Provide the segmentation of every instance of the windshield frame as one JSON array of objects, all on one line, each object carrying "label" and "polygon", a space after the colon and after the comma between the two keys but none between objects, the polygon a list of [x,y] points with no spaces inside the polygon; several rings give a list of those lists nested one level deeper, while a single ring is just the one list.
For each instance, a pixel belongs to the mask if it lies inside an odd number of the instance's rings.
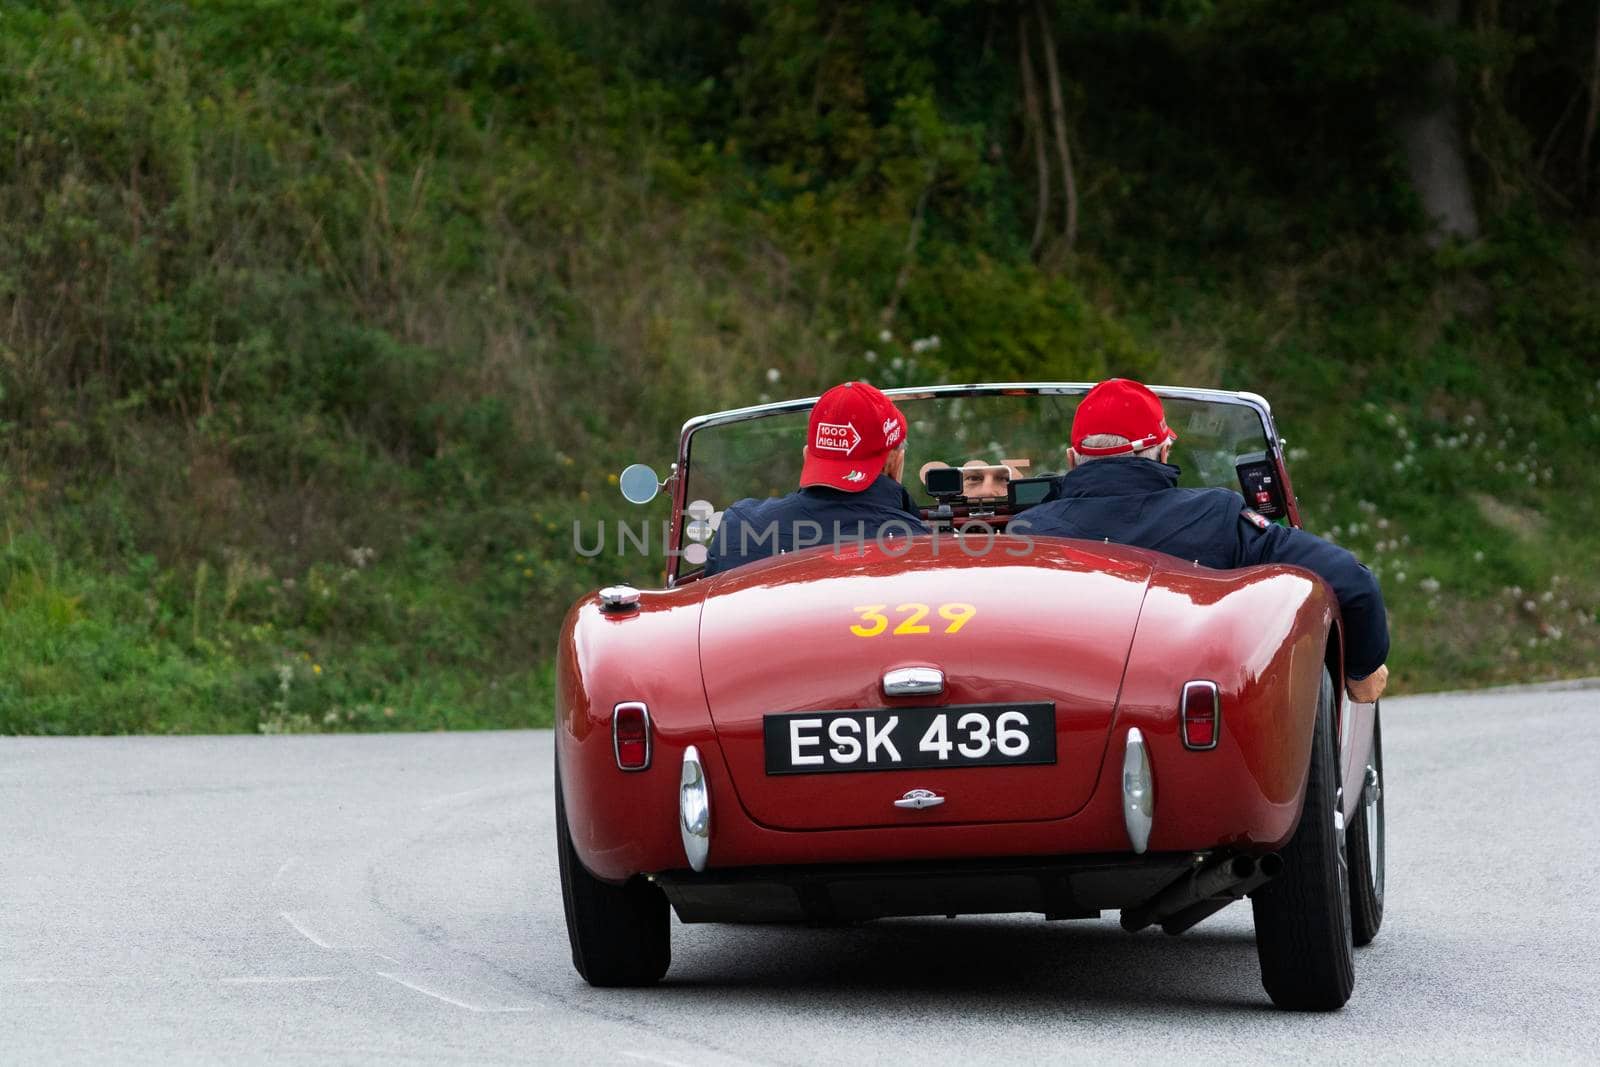
[{"label": "windshield frame", "polygon": [[[681,555],[672,547],[680,544],[694,436],[704,429],[797,411],[808,411],[820,397],[813,396],[750,406],[696,416],[683,423],[673,477],[673,505],[666,576],[668,588],[678,585]],[[1269,402],[1259,394],[1244,391],[1153,385],[1148,388],[1159,397],[1244,406],[1254,410],[1261,421],[1270,457],[1277,469],[1285,492],[1290,525],[1300,527],[1297,503],[1284,460],[1282,439],[1278,435]],[[1006,382],[887,388],[883,393],[894,401],[973,396],[1081,396],[1096,386],[1096,382]],[[699,577],[698,569],[684,580]]]}]

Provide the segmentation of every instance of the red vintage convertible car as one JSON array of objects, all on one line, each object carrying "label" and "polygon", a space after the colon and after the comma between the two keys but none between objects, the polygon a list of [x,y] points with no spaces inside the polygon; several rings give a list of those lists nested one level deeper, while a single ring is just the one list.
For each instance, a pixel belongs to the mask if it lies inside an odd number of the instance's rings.
[{"label": "red vintage convertible car", "polygon": [[[636,985],[657,982],[670,967],[670,909],[684,922],[854,921],[893,916],[1036,912],[1048,919],[1086,919],[1117,908],[1123,927],[1181,933],[1235,900],[1251,898],[1264,988],[1278,1006],[1330,1010],[1345,1003],[1354,985],[1352,945],[1369,943],[1380,925],[1385,881],[1379,709],[1345,696],[1338,603],[1319,577],[1287,565],[1218,571],[1148,550],[1006,532],[1009,519],[1045,494],[1063,462],[1073,410],[1088,384],[1003,384],[889,390],[910,423],[907,472],[923,470],[931,535],[807,547],[706,578],[700,571],[722,509],[740,498],[782,494],[795,486],[811,398],[690,419],[669,478],[672,549],[663,590],[610,587],[577,602],[560,634],[556,718],[556,799],[561,877],[574,965],[591,985]],[[1299,525],[1298,510],[1268,403],[1248,393],[1158,387],[1181,443],[1182,484],[1235,487],[1268,519]],[[624,495],[646,501],[661,487],[646,467],[624,475]]]}]

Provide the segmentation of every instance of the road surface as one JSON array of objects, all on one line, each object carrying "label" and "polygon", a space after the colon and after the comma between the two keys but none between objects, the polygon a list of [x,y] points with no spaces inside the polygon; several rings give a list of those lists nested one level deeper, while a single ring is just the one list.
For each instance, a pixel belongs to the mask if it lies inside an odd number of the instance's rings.
[{"label": "road surface", "polygon": [[1344,1012],[1320,1017],[1274,1012],[1259,985],[1248,905],[1235,905],[1182,938],[1122,934],[1112,913],[1096,922],[1047,923],[1031,916],[889,921],[841,929],[674,926],[674,963],[665,985],[646,991],[592,991],[572,971],[562,917],[552,826],[551,734],[542,732],[306,737],[0,739],[0,1063],[494,1063],[729,1064],[1175,1061],[1596,1062],[1600,1055],[1600,840],[1593,809],[1600,778],[1600,687],[1397,698],[1384,704],[1389,842],[1388,917],[1376,943],[1358,952],[1356,993]]}]

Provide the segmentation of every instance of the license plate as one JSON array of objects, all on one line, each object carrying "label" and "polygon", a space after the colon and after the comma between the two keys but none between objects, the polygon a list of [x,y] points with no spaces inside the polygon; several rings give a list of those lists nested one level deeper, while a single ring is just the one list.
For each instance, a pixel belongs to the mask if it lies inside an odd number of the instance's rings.
[{"label": "license plate", "polygon": [[1055,704],[1050,702],[962,705],[929,708],[904,708],[769,714],[763,718],[766,770],[769,775],[989,766],[1052,764],[1056,762]]}]

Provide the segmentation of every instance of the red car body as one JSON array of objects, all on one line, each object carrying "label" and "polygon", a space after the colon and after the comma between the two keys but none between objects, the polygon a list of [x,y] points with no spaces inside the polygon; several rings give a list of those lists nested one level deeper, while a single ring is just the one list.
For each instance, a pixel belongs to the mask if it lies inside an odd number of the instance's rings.
[{"label": "red car body", "polygon": [[[1022,910],[1069,918],[1146,907],[1200,868],[1267,857],[1288,842],[1300,819],[1324,673],[1344,692],[1339,609],[1330,589],[1316,575],[1287,565],[1216,571],[1145,549],[1036,537],[1025,553],[1019,539],[1000,535],[978,556],[946,537],[919,536],[897,545],[821,546],[639,594],[620,608],[592,594],[572,606],[560,634],[556,715],[558,783],[572,851],[593,878],[619,886],[643,879],[661,888],[683,921],[823,919]],[[864,713],[1043,701],[1054,705],[1055,763],[770,774],[764,761],[763,718],[780,713],[855,710]],[[1372,754],[1373,707],[1334,699],[1343,781],[1355,781]],[[690,749],[698,756],[710,813],[706,852],[696,865],[686,851],[680,789]],[[1214,684],[1220,715],[1212,748],[1186,746],[1180,715],[1186,683]],[[1155,789],[1146,842],[1130,830],[1125,768],[1132,737],[1141,739]],[[648,707],[649,766],[622,770],[614,735],[618,707]],[[886,696],[885,674],[906,667],[935,668],[944,680],[936,696]],[[915,789],[942,798],[931,808],[896,805]],[[958,604],[965,619],[952,633],[936,611]],[[1343,791],[1343,818],[1356,818],[1360,790]],[[673,519],[685,506],[680,477]],[[678,473],[689,460],[687,430]],[[1281,450],[1273,458],[1286,485]]]},{"label": "red car body", "polygon": [[[566,805],[579,854],[592,872],[611,881],[685,866],[674,800],[683,750],[692,743],[705,755],[717,825],[711,856],[715,866],[750,866],[811,860],[836,862],[1117,851],[1128,847],[1120,811],[1120,753],[1111,742],[1130,725],[1142,728],[1160,777],[1150,849],[1185,853],[1241,844],[1270,850],[1290,836],[1298,816],[1310,738],[1309,719],[1285,714],[1285,706],[1311,709],[1324,664],[1338,665],[1336,606],[1322,581],[1296,568],[1272,566],[1219,573],[1138,549],[1063,540],[1040,544],[1025,561],[996,552],[971,560],[952,547],[936,558],[925,539],[901,557],[820,548],[739,569],[720,579],[642,595],[636,613],[607,614],[594,596],[577,603],[564,625],[559,661],[557,734]],[[1037,698],[1056,702],[1059,762],[1048,766],[881,771],[769,779],[763,768],[761,718],[772,711],[954,705]],[[976,605],[974,619],[954,637],[932,632],[868,641],[851,635],[852,605],[914,603],[932,584],[942,598]],[[1217,748],[1189,752],[1178,735],[1179,698],[1189,679],[1215,680],[1225,709]],[[639,772],[619,772],[611,744],[613,708],[631,700],[648,705],[653,727],[651,767]],[[887,668],[925,664],[941,667],[949,681],[938,697],[884,697],[878,683]],[[913,784],[950,798],[936,813],[895,809],[890,804]]]}]

